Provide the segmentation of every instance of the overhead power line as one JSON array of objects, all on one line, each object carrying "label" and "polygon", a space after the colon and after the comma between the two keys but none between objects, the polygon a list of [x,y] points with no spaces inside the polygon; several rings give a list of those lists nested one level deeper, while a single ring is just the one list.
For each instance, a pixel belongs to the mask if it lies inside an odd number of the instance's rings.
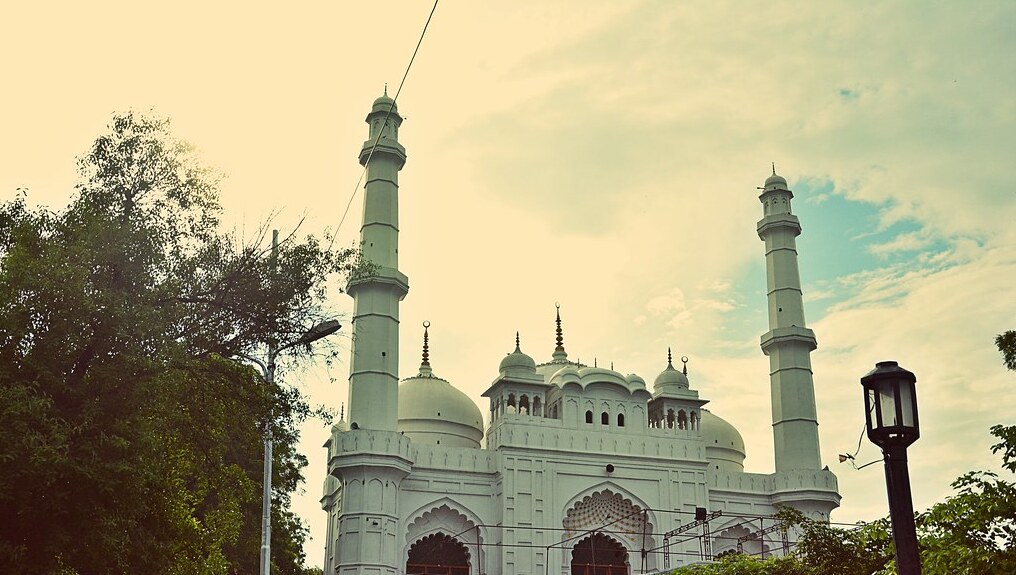
[{"label": "overhead power line", "polygon": [[[390,116],[395,107],[400,94],[417,55],[439,1],[435,0],[410,59],[391,104],[387,112],[383,126],[387,126]],[[332,244],[347,216],[353,200],[362,183],[371,159],[378,144],[383,130],[377,134],[357,182],[351,194],[339,223],[332,237]]]}]

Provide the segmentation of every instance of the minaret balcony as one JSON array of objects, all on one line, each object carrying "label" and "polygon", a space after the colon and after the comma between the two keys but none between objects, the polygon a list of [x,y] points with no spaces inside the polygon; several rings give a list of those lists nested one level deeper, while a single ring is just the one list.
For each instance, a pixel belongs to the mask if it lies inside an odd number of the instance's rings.
[{"label": "minaret balcony", "polygon": [[[405,148],[398,142],[394,140],[382,137],[378,140],[375,147],[375,141],[371,139],[364,142],[359,157],[359,161],[361,165],[365,165],[369,156],[372,162],[377,159],[383,157],[394,160],[398,163],[397,168],[401,170],[406,160],[407,156]],[[373,156],[370,155],[373,148]]]},{"label": "minaret balcony", "polygon": [[349,295],[353,296],[358,289],[368,286],[389,285],[402,301],[407,294],[409,289],[408,277],[397,269],[386,267],[380,267],[374,274],[364,277],[350,279],[347,284],[346,291]]},{"label": "minaret balcony", "polygon": [[773,329],[761,336],[761,348],[767,356],[771,347],[790,342],[799,343],[803,343],[809,347],[809,351],[814,351],[817,347],[817,343],[814,332],[809,328],[794,326],[782,327]]},{"label": "minaret balcony", "polygon": [[757,231],[760,238],[764,240],[766,235],[770,230],[781,229],[789,229],[794,232],[795,236],[800,235],[802,229],[798,217],[792,214],[786,213],[766,216],[757,222]]}]

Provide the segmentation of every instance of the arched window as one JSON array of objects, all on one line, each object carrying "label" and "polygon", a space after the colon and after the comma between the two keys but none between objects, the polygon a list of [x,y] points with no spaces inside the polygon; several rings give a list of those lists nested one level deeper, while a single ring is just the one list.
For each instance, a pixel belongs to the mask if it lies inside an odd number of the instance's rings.
[{"label": "arched window", "polygon": [[519,404],[519,414],[530,414],[530,406],[529,399],[527,395],[523,394],[520,399]]},{"label": "arched window", "polygon": [[679,410],[677,418],[678,428],[682,430],[687,429],[687,416],[685,410]]},{"label": "arched window", "polygon": [[593,423],[593,416],[592,411],[587,410],[585,414],[585,419],[586,423],[591,424]]},{"label": "arched window", "polygon": [[601,415],[601,424],[604,425],[609,425],[609,414],[606,412],[602,412]]},{"label": "arched window", "polygon": [[699,421],[697,412],[693,411],[692,410],[690,417],[691,425],[691,429],[698,429],[698,423]]},{"label": "arched window", "polygon": [[536,395],[533,399],[533,404],[532,413],[534,416],[543,417],[542,408],[542,404],[540,396]]},{"label": "arched window", "polygon": [[625,423],[625,420],[624,415],[619,413],[617,416],[617,426],[620,427],[624,427]]},{"label": "arched window", "polygon": [[667,429],[673,429],[675,424],[675,415],[673,409],[668,409],[667,413],[666,424]]}]

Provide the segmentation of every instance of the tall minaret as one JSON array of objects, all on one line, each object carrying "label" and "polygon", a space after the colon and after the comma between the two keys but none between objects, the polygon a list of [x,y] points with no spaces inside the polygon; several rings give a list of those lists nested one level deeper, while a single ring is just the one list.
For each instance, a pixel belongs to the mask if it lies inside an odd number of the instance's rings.
[{"label": "tall minaret", "polygon": [[773,173],[765,182],[760,199],[764,207],[764,217],[758,222],[757,230],[766,247],[769,324],[770,330],[761,337],[761,348],[770,359],[772,412],[776,471],[821,468],[813,378],[809,353],[817,347],[814,333],[806,327],[797,258],[796,238],[802,231],[798,218],[790,212],[792,195],[784,178],[776,174],[774,168]]},{"label": "tall minaret", "polygon": [[408,292],[408,278],[398,270],[398,174],[406,160],[405,149],[397,141],[398,129],[402,121],[393,100],[385,94],[374,102],[366,121],[370,127],[368,140],[364,142],[359,157],[360,164],[367,167],[361,240],[364,258],[378,266],[377,273],[370,278],[350,281],[346,291],[354,298],[353,337],[349,392],[350,426],[354,428],[396,431],[398,406],[399,326],[399,303]]}]

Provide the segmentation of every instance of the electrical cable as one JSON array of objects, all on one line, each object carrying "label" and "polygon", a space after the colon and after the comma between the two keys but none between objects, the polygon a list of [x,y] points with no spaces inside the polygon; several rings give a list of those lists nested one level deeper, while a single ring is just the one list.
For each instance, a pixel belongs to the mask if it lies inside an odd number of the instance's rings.
[{"label": "electrical cable", "polygon": [[363,180],[373,155],[377,147],[384,129],[388,125],[388,121],[400,95],[409,72],[414,62],[437,6],[439,0],[435,0],[424,26],[417,44],[413,52],[395,95],[390,105],[384,121],[382,130],[379,130],[365,162],[359,178],[349,199],[339,223],[335,231],[332,235],[332,241],[329,246],[330,249],[344,222],[348,213],[353,200]]}]

